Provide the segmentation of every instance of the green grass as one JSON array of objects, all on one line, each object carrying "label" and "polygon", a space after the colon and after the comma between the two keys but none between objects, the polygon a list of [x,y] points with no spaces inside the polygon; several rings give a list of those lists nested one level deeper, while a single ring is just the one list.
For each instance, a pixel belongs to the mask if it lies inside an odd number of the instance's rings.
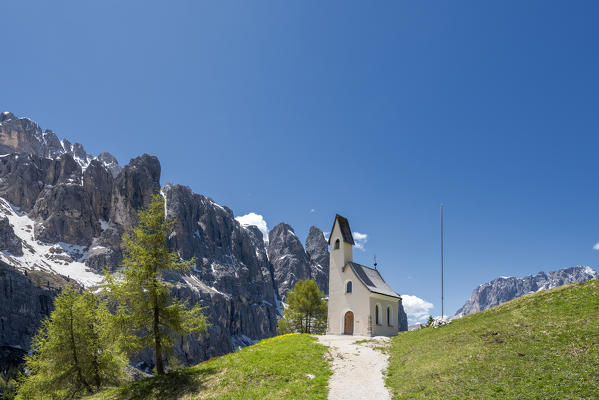
[{"label": "green grass", "polygon": [[386,381],[396,399],[599,399],[599,279],[584,283],[564,286],[519,298],[499,306],[454,321],[447,326],[402,333],[393,339],[390,351],[391,356]]},{"label": "green grass", "polygon": [[[87,399],[108,399],[112,400],[137,399],[303,399],[326,399],[328,392],[327,386],[331,372],[328,360],[324,357],[328,348],[316,342],[316,338],[308,335],[290,334],[267,339],[236,352],[201,363],[196,366],[175,371],[163,376],[150,378],[129,383],[121,387],[107,390],[90,397]],[[308,374],[315,376],[310,380]]]}]

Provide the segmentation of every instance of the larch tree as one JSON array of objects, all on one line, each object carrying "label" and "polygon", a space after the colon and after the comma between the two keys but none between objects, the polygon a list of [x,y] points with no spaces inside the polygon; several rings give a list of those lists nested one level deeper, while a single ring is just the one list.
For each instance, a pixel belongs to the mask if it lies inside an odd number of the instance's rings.
[{"label": "larch tree", "polygon": [[190,307],[184,302],[171,296],[171,285],[162,279],[164,273],[171,272],[183,273],[190,270],[196,260],[182,261],[176,252],[170,252],[167,240],[175,221],[167,221],[165,213],[165,201],[160,194],[155,194],[148,208],[138,211],[139,223],[123,236],[123,267],[118,278],[106,273],[108,299],[116,310],[112,321],[113,331],[119,334],[115,337],[127,353],[132,354],[147,348],[153,348],[157,375],[165,374],[165,362],[172,353],[174,340],[177,335],[181,336],[205,333],[207,326],[206,319],[199,304]]},{"label": "larch tree", "polygon": [[25,358],[26,375],[22,376],[16,399],[69,399],[95,392],[104,386],[121,384],[125,379],[126,356],[117,349],[106,327],[106,320],[109,314],[104,304],[100,302],[94,294],[88,291],[81,293],[69,285],[55,298],[54,309],[48,318],[42,322],[42,327],[32,341],[32,354]]},{"label": "larch tree", "polygon": [[324,298],[324,294],[318,287],[316,283],[313,279],[303,280],[297,282],[292,290],[288,292],[286,299],[286,306],[283,311],[284,317],[278,322],[278,329],[279,333],[297,332],[301,333],[318,334],[325,333],[327,321],[327,303]]}]

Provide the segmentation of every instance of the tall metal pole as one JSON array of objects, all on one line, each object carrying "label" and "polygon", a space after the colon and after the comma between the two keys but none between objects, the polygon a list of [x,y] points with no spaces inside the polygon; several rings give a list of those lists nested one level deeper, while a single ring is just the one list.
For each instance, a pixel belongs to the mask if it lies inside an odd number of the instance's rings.
[{"label": "tall metal pole", "polygon": [[442,311],[442,318],[444,318],[444,265],[444,261],[443,234],[443,204],[441,204],[440,207],[441,230],[441,289]]}]

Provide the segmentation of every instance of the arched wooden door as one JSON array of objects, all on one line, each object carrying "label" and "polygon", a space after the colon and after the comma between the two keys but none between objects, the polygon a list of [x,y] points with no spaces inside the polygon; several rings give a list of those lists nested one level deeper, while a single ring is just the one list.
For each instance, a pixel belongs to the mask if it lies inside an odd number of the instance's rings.
[{"label": "arched wooden door", "polygon": [[354,327],[354,315],[352,311],[347,311],[344,318],[344,334],[347,335],[353,335]]}]

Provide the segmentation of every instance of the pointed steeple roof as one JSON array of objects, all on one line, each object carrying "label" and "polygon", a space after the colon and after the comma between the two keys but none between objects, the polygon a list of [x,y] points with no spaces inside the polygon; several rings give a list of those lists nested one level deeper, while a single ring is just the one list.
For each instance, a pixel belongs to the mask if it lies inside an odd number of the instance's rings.
[{"label": "pointed steeple roof", "polygon": [[329,246],[331,242],[332,233],[335,227],[335,222],[339,221],[339,225],[342,235],[343,241],[354,246],[355,244],[351,231],[349,224],[348,219],[338,214],[337,213],[331,230],[331,234],[329,238]]}]

